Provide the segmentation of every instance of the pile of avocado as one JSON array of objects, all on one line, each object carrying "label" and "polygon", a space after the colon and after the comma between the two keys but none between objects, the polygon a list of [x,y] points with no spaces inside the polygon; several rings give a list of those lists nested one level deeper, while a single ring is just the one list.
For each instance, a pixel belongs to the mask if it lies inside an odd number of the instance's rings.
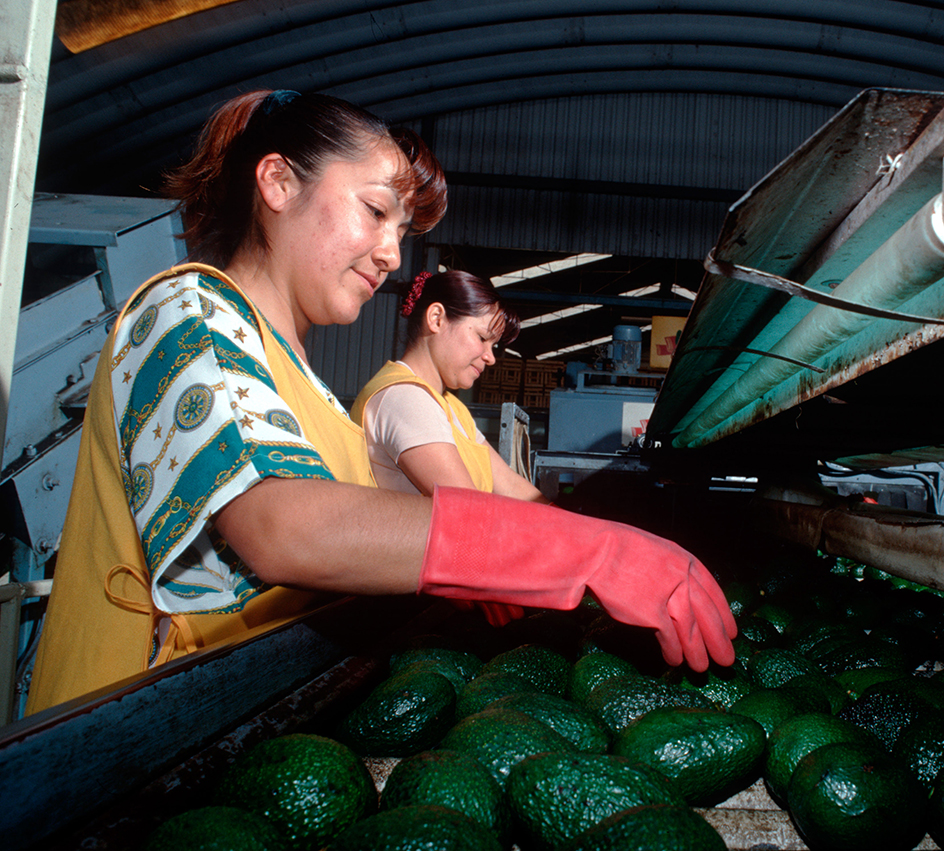
[{"label": "pile of avocado", "polygon": [[[939,845],[944,839],[944,679],[937,675],[944,631],[944,597],[934,591],[843,560],[781,553],[720,577],[740,627],[735,665],[702,673],[665,667],[651,634],[614,622],[589,598],[572,612],[537,611],[498,630],[471,611],[448,617],[448,634],[419,636],[390,655],[388,676],[328,730],[273,739],[239,757],[217,790],[213,806],[184,813],[158,828],[145,851],[174,848],[299,849],[398,851],[437,847],[473,851],[584,851],[657,848],[663,851],[721,851],[726,845],[703,811],[762,779],[769,793],[790,815],[810,849],[911,850],[929,833]],[[397,761],[379,793],[364,766],[364,758],[391,757]],[[245,835],[245,840],[203,845],[202,836]]]}]

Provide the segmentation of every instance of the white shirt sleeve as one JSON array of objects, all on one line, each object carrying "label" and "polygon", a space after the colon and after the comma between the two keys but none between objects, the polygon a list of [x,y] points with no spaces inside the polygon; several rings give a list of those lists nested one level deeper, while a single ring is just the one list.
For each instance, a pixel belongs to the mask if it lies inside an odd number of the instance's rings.
[{"label": "white shirt sleeve", "polygon": [[[433,396],[422,387],[416,384],[402,383],[387,387],[375,394],[366,407],[364,416],[365,428],[370,441],[380,446],[395,463],[402,452],[414,447],[431,443],[446,443],[455,445],[452,429],[445,412]],[[484,435],[476,428],[475,438],[478,443],[485,443]]]}]

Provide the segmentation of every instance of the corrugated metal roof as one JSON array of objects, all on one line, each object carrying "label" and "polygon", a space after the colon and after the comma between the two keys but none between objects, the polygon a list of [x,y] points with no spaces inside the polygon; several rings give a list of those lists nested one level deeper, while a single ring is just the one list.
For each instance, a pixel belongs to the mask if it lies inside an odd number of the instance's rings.
[{"label": "corrugated metal roof", "polygon": [[[549,112],[560,108],[560,98],[608,93],[715,93],[819,104],[838,109],[862,89],[873,86],[944,89],[940,45],[944,39],[944,11],[929,3],[863,0],[675,0],[670,4],[631,0],[494,0],[404,2],[369,0],[355,4],[340,0],[241,0],[158,26],[73,56],[58,44],[51,67],[39,187],[53,191],[126,194],[122,187],[151,186],[160,169],[178,157],[214,105],[248,88],[279,87],[326,91],[364,105],[395,121],[414,120],[502,103],[546,101]],[[574,123],[572,133],[584,137],[587,129]]]}]

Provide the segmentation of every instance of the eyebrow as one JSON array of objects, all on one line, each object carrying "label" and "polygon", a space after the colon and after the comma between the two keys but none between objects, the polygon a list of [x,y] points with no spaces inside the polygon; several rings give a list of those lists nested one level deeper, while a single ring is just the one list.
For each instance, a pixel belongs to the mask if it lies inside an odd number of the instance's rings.
[{"label": "eyebrow", "polygon": [[[405,207],[403,200],[403,196],[397,185],[399,176],[395,175],[391,178],[384,181],[367,181],[368,185],[375,186],[391,191],[397,200],[398,204]],[[415,190],[411,189],[407,194],[415,194]]]}]

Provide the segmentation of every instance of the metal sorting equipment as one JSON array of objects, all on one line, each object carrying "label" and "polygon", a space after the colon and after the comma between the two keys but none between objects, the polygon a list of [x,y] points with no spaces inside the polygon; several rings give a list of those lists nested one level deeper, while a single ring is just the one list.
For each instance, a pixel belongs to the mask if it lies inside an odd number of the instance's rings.
[{"label": "metal sorting equipment", "polygon": [[184,245],[173,235],[181,229],[172,202],[155,199],[112,198],[42,194],[35,197],[31,219],[27,265],[17,331],[9,413],[0,461],[0,541],[10,553],[10,582],[3,624],[14,622],[22,615],[18,641],[11,639],[2,646],[18,645],[19,666],[10,661],[10,653],[1,653],[3,722],[17,715],[25,696],[30,661],[29,646],[37,635],[38,622],[31,611],[31,595],[49,591],[45,565],[56,550],[67,507],[77,455],[85,402],[99,353],[121,306],[145,279],[183,258]]},{"label": "metal sorting equipment", "polygon": [[756,501],[755,520],[775,534],[831,554],[846,556],[936,588],[943,588],[944,522],[938,514],[939,493],[924,512],[859,503],[851,505],[823,486],[823,460],[861,471],[908,467],[940,474],[944,443],[940,421],[927,404],[944,351],[937,343],[944,335],[944,215],[941,196],[944,153],[944,95],[939,93],[866,90],[731,208],[718,241],[705,262],[706,274],[651,418],[647,438],[656,456],[708,456],[728,469],[753,463],[767,474]]},{"label": "metal sorting equipment", "polygon": [[[857,560],[944,589],[942,525],[937,494],[925,511],[849,502],[816,472],[822,459],[860,471],[938,464],[944,457],[940,426],[928,420],[880,418],[891,393],[926,395],[944,323],[944,226],[940,199],[944,145],[944,94],[879,90],[864,92],[732,207],[706,265],[707,273],[640,444],[591,448],[572,442],[543,467],[618,484],[620,475],[653,489],[644,510],[666,514],[658,531],[685,541],[694,524],[721,538],[749,519],[762,533]],[[119,848],[132,846],[157,820],[198,802],[233,757],[259,740],[315,725],[355,700],[382,674],[385,655],[400,637],[437,631],[455,617],[448,605],[409,598],[333,600],[306,618],[196,653],[113,687],[10,725],[0,732],[0,832],[11,849]],[[717,807],[702,811],[732,849],[805,849],[790,820],[758,784]],[[25,458],[25,443],[4,456],[3,488],[24,502],[15,459]],[[102,306],[79,320],[114,311],[120,300],[101,273],[94,279]],[[78,430],[55,437],[58,427],[28,436],[41,458],[46,437],[60,443]],[[45,385],[57,404],[68,375],[87,376],[66,365],[59,380]],[[33,552],[40,528],[23,517]],[[879,429],[850,415],[864,411],[880,419]],[[42,558],[31,554],[29,577],[37,575]],[[797,427],[795,411],[801,406],[809,426]],[[133,275],[134,286],[155,268]],[[384,766],[371,765],[379,783]],[[874,380],[891,370],[894,381]],[[926,837],[921,849],[937,847]]]}]

